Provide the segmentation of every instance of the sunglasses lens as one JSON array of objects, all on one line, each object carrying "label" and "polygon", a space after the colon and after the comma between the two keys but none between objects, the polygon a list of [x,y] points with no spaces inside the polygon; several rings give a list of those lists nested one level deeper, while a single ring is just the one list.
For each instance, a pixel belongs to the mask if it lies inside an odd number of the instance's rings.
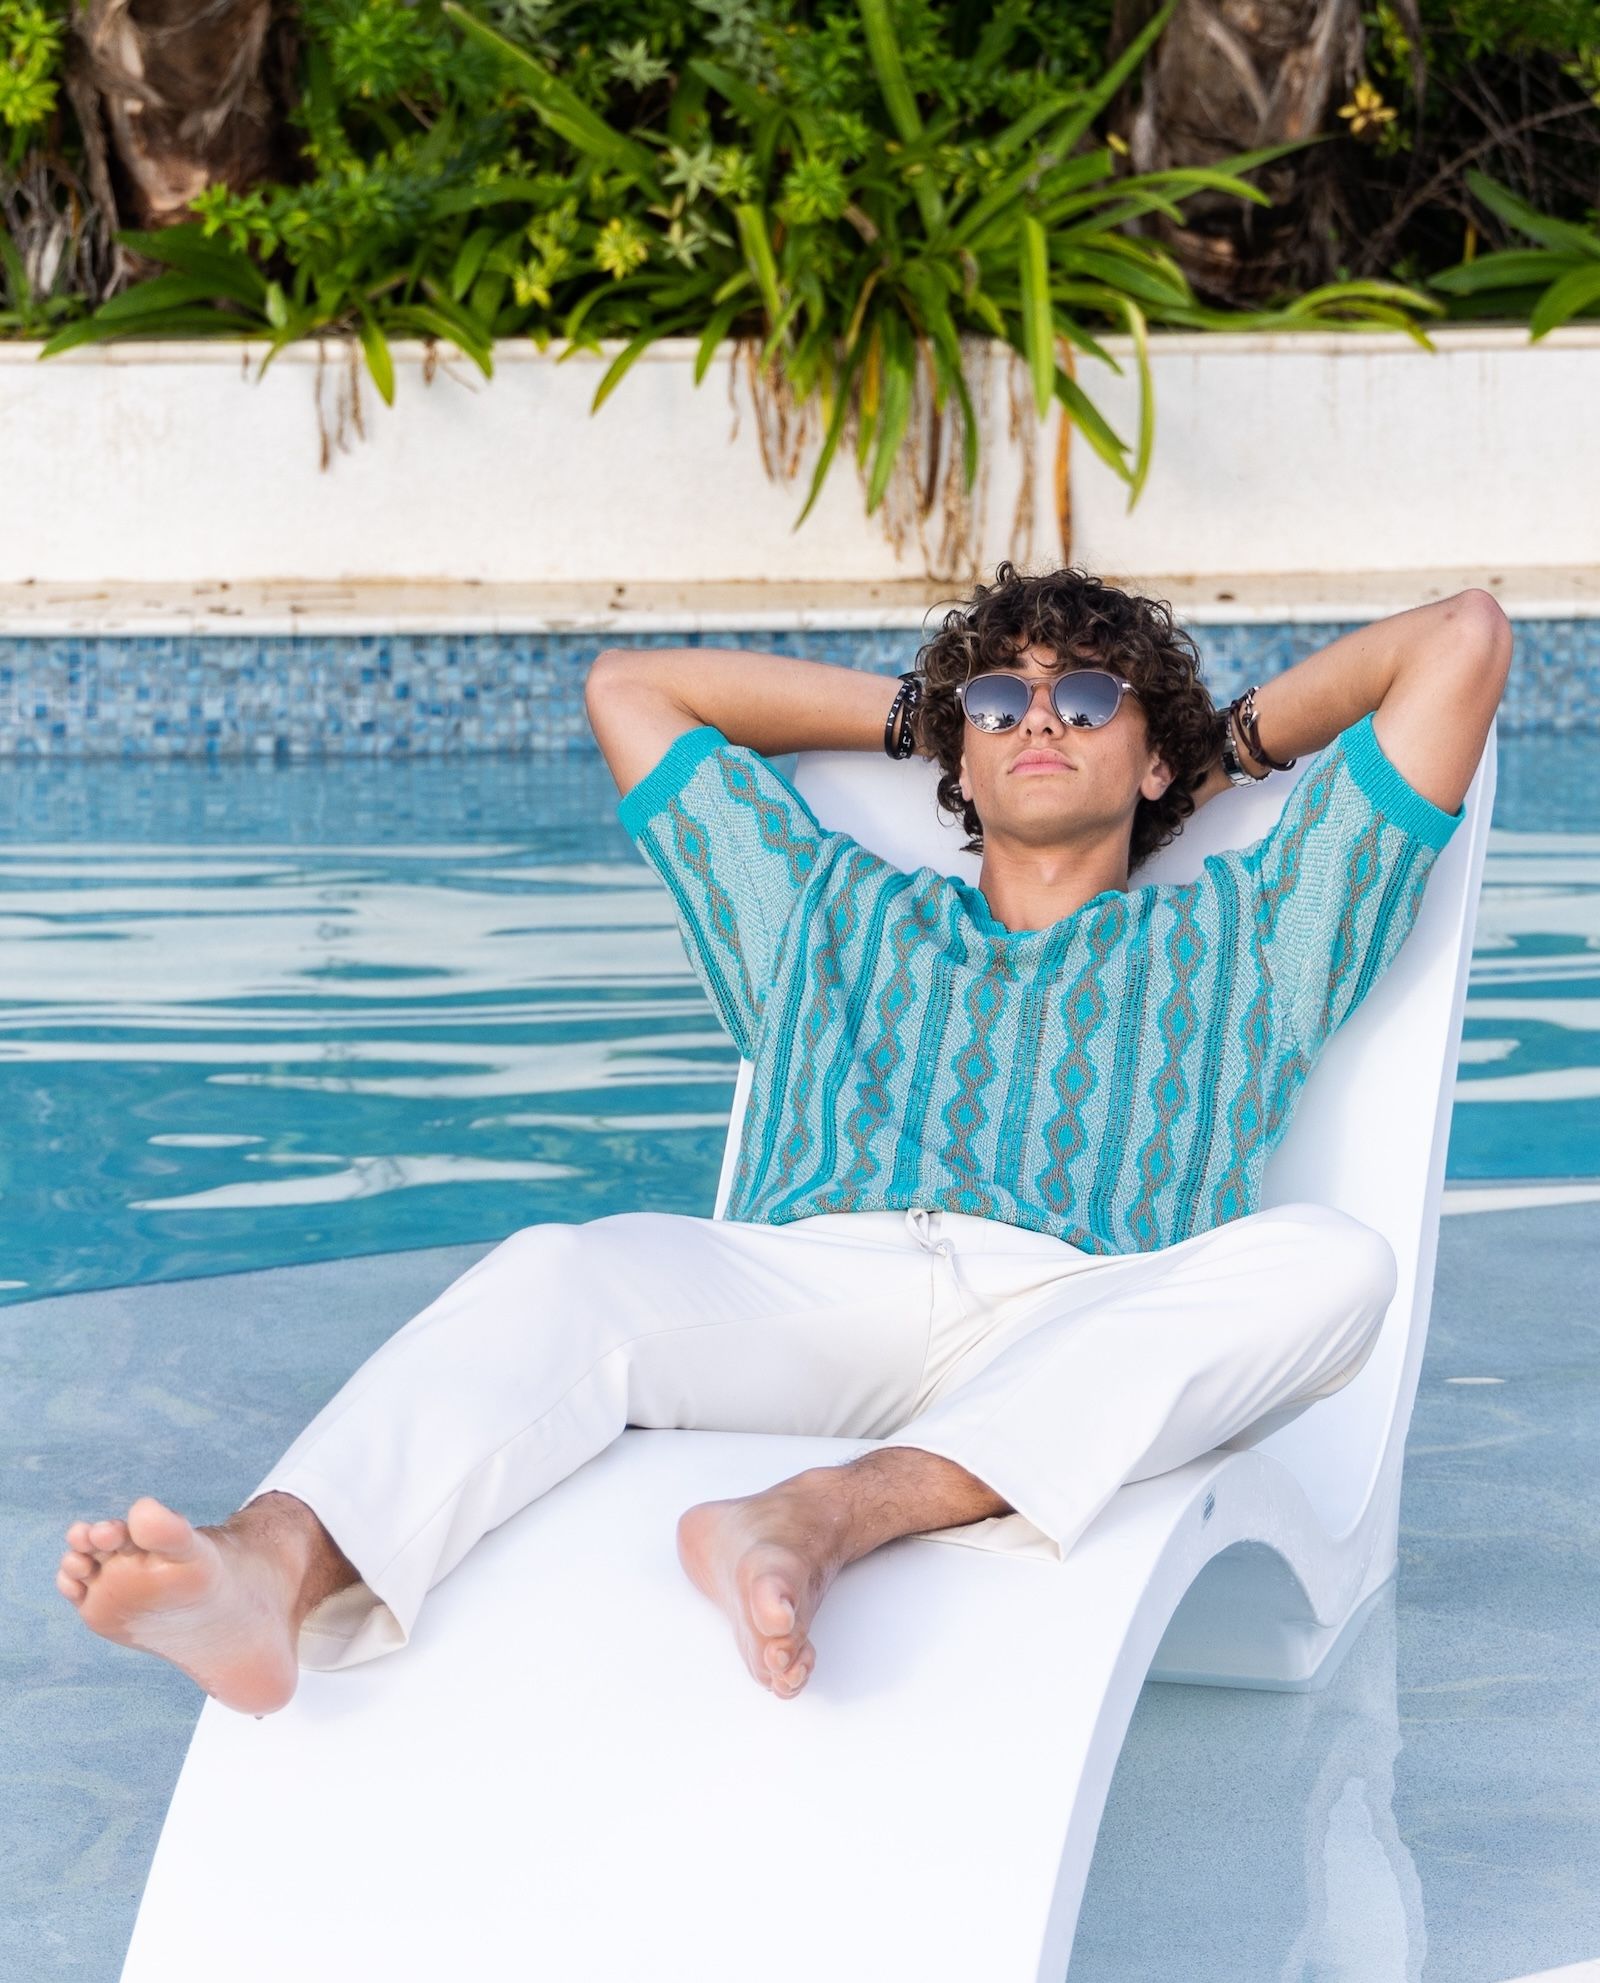
[{"label": "sunglasses lens", "polygon": [[1000,673],[989,673],[970,679],[961,691],[966,717],[978,729],[993,733],[1008,730],[1020,721],[1027,705],[1028,687],[1017,677]]},{"label": "sunglasses lens", "polygon": [[1098,727],[1109,721],[1116,711],[1120,696],[1118,684],[1110,674],[1094,670],[1077,670],[1069,673],[1053,689],[1053,698],[1057,712],[1063,722],[1072,727]]},{"label": "sunglasses lens", "polygon": [[[1101,727],[1116,713],[1120,692],[1115,678],[1103,671],[1082,669],[1070,671],[1052,686],[1052,698],[1058,718],[1069,727]],[[976,676],[964,685],[962,697],[967,718],[979,729],[993,733],[1008,730],[1021,721],[1028,705],[1029,685],[1014,675],[997,672]]]}]

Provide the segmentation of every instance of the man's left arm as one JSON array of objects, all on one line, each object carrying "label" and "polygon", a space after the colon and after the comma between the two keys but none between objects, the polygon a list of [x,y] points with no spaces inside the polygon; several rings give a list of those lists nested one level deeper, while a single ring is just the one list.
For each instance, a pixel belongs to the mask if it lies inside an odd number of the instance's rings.
[{"label": "man's left arm", "polygon": [[[1477,767],[1508,676],[1513,644],[1510,622],[1492,594],[1474,587],[1443,600],[1403,611],[1345,634],[1256,689],[1259,740],[1280,762],[1315,754],[1368,713],[1374,713],[1373,733],[1384,754],[1416,791],[1449,814],[1458,811]],[[1218,759],[1194,794],[1197,806],[1232,788]],[[1240,750],[1245,769],[1258,773],[1267,769]]]}]

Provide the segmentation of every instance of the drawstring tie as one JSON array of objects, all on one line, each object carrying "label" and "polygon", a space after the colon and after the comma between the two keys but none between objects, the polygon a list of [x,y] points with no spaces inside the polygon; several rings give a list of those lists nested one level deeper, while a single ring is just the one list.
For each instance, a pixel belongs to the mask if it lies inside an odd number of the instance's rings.
[{"label": "drawstring tie", "polygon": [[943,1262],[952,1295],[963,1318],[971,1320],[956,1270],[953,1246],[940,1232],[940,1211],[935,1208],[912,1206],[906,1210],[906,1224],[919,1245],[934,1258]]}]

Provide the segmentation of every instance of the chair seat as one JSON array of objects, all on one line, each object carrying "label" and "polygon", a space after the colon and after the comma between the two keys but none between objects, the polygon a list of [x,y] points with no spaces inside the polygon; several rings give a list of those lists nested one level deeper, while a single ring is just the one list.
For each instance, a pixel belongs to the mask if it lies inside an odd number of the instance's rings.
[{"label": "chair seat", "polygon": [[676,1515],[696,1501],[745,1493],[857,1448],[831,1439],[634,1430],[485,1540],[436,1591],[405,1653],[332,1674],[307,1672],[290,1708],[261,1722],[207,1702],[164,1828],[123,1981],[315,1979],[550,1976],[564,1983],[749,1983],[875,1983],[901,1976],[927,1983],[1059,1983],[1121,1733],[1173,1606],[1208,1555],[1265,1531],[1272,1548],[1303,1548],[1308,1511],[1288,1475],[1261,1454],[1219,1454],[1122,1491],[1063,1564],[908,1537],[843,1572],[817,1619],[818,1668],[800,1703],[770,1696],[746,1672],[724,1615],[691,1586],[675,1556]]}]

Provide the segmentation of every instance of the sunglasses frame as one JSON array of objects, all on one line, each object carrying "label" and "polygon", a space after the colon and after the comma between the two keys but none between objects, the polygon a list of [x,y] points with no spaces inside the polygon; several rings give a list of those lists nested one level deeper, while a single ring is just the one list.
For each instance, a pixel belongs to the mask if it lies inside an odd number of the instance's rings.
[{"label": "sunglasses frame", "polygon": [[[960,684],[955,693],[961,704],[965,721],[984,735],[1004,735],[1019,727],[1032,707],[1032,691],[1039,682],[1049,682],[1051,686],[1050,702],[1053,712],[1066,729],[1077,731],[1107,727],[1120,711],[1125,697],[1140,693],[1134,684],[1105,667],[1069,668],[1052,675],[1025,676],[1006,669],[988,669]],[[1102,722],[1094,724],[1072,724],[1056,704],[1055,690],[1075,676],[1092,673],[1102,675],[1116,684],[1118,691],[1117,701],[1110,713]],[[1028,691],[1028,699],[1015,721],[998,729],[987,728],[977,722],[967,713],[966,690],[972,684],[993,677],[1019,681]]]}]

